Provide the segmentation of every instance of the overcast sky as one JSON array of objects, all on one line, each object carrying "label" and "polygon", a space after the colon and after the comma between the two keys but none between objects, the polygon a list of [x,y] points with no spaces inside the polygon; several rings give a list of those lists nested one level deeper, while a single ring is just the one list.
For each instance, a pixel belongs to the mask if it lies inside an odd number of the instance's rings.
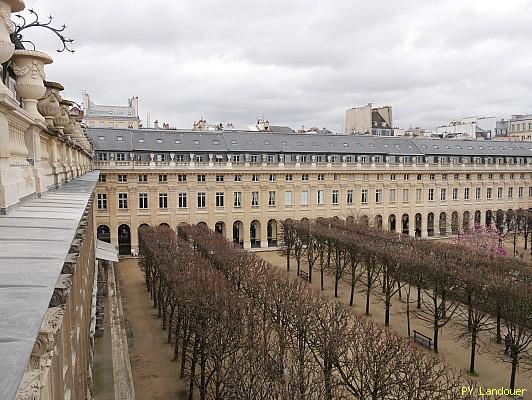
[{"label": "overcast sky", "polygon": [[141,120],[150,112],[152,123],[155,119],[182,128],[189,128],[201,115],[211,123],[254,124],[261,115],[278,125],[326,127],[341,132],[346,108],[369,103],[393,106],[394,125],[402,127],[417,126],[432,128],[458,118],[476,115],[508,117],[513,113],[532,113],[532,0],[383,0],[376,2],[356,0],[329,0],[325,1],[281,0],[256,1],[244,0],[151,0],[147,1],[105,0],[80,1],[64,0],[26,0],[27,5],[43,15],[53,14],[57,23],[67,23],[69,35],[75,39],[76,54],[55,53],[56,44],[49,33],[27,30],[26,36],[35,40],[38,49],[53,55],[55,61],[47,70],[47,79],[64,83],[64,96],[81,102],[81,91],[86,90],[97,104],[125,105],[128,97],[139,96]]}]

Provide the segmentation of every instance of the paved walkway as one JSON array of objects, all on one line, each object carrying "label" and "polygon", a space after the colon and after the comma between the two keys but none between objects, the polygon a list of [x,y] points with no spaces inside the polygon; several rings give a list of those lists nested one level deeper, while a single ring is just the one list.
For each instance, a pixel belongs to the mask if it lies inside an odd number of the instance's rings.
[{"label": "paved walkway", "polygon": [[113,262],[108,269],[108,288],[109,294],[110,328],[112,347],[112,360],[115,400],[135,400],[135,393],[131,370],[128,347],[121,302],[116,284]]},{"label": "paved walkway", "polygon": [[100,337],[96,338],[95,343],[94,366],[93,365],[94,377],[93,398],[97,400],[115,400],[114,393],[114,384],[112,362],[111,340],[109,314],[109,304],[108,297],[105,297],[103,302],[104,306],[104,334]]}]

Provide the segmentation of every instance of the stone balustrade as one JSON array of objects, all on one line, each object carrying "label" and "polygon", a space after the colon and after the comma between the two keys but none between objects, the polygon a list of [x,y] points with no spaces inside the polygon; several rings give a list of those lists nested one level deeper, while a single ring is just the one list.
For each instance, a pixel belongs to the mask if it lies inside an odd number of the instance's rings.
[{"label": "stone balustrade", "polygon": [[[40,52],[16,50],[14,56],[13,68],[17,79],[17,98],[9,91],[0,91],[0,214],[6,214],[8,210],[30,196],[38,196],[49,189],[56,189],[73,178],[83,175],[90,170],[93,151],[91,143],[80,124],[81,120],[79,115],[71,115],[72,103],[61,98],[59,93],[62,89],[62,85],[52,82],[45,82],[44,65],[51,62],[51,58]],[[25,106],[20,107],[20,98]]]}]

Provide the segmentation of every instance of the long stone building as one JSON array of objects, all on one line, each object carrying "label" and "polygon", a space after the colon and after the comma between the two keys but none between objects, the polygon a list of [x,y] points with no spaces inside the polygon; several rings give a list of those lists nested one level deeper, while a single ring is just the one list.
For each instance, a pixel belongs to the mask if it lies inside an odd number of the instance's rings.
[{"label": "long stone building", "polygon": [[123,130],[89,129],[88,133],[94,143],[97,166],[101,172],[97,190],[96,224],[99,238],[113,243],[124,254],[135,253],[138,246],[138,229],[142,224],[155,225],[166,224],[174,228],[184,223],[202,223],[248,248],[276,247],[279,221],[287,218],[300,219],[304,218],[333,217],[366,219],[375,226],[419,237],[445,237],[457,232],[464,225],[471,223],[494,223],[496,214],[511,209],[529,209],[532,205],[532,142],[490,142],[339,135],[273,134],[242,131],[205,132],[156,130]]}]

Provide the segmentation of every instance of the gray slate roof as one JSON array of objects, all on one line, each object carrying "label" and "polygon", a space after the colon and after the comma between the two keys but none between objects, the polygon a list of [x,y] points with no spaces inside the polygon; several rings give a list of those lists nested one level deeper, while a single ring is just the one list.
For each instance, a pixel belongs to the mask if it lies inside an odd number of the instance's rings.
[{"label": "gray slate roof", "polygon": [[[427,155],[486,156],[501,156],[532,157],[532,142],[517,142],[431,139],[425,138],[388,137],[352,135],[289,134],[242,131],[201,132],[185,130],[114,129],[90,128],[86,130],[94,145],[96,151],[125,152],[134,152],[138,151],[187,153],[189,152],[276,153],[365,154],[400,155],[405,156]],[[120,135],[122,141],[117,140]]]},{"label": "gray slate roof", "polygon": [[7,400],[14,399],[55,287],[79,223],[97,181],[98,173],[93,172],[72,181],[57,191],[47,193],[40,198],[30,200],[6,216],[0,216],[0,361],[0,399]]}]

